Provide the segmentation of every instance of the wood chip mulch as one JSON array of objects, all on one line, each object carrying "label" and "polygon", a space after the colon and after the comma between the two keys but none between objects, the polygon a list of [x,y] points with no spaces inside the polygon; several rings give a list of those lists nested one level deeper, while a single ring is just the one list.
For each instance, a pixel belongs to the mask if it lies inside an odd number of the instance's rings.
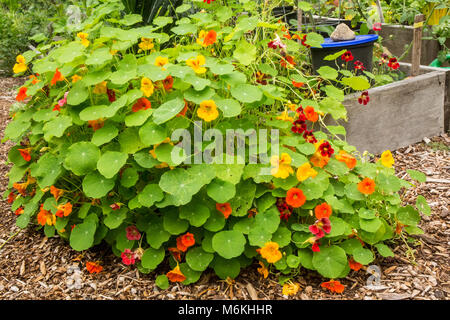
[{"label": "wood chip mulch", "polygon": [[[331,294],[321,289],[320,283],[325,280],[316,273],[302,269],[295,279],[302,288],[296,296],[284,297],[275,276],[262,280],[256,270],[256,264],[246,268],[231,286],[211,273],[205,273],[198,283],[186,286],[179,284],[172,285],[166,290],[157,289],[154,282],[156,275],[169,271],[166,265],[147,275],[140,274],[135,267],[127,267],[103,244],[82,254],[71,249],[68,243],[59,238],[46,238],[43,232],[30,228],[22,230],[15,226],[15,216],[6,200],[1,200],[0,211],[0,299],[101,299],[105,300],[122,299],[340,299],[358,300],[387,299],[446,300],[450,298],[449,254],[450,236],[450,137],[446,134],[431,138],[394,152],[396,172],[400,178],[406,177],[406,169],[416,169],[426,173],[428,181],[405,192],[403,198],[405,203],[414,204],[418,194],[424,195],[433,210],[431,216],[424,216],[420,226],[425,231],[425,235],[417,236],[407,245],[398,240],[394,245],[395,258],[379,258],[372,264],[379,267],[382,273],[378,282],[369,282],[374,278],[367,270],[353,271],[341,281],[346,287],[344,294]],[[14,102],[15,90],[20,84],[20,79],[0,78],[0,123],[1,137],[9,118],[8,114],[9,106]],[[0,144],[1,172],[0,191],[2,195],[6,187],[9,166],[5,165],[8,150],[13,145],[9,142]],[[86,261],[101,260],[104,270],[99,274],[89,274],[85,267]],[[412,249],[415,259],[407,255]]]}]

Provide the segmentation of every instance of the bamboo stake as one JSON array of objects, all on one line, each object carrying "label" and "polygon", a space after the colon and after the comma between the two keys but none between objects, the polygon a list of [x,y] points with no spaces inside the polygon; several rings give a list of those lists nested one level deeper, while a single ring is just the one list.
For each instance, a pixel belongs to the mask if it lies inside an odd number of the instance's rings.
[{"label": "bamboo stake", "polygon": [[384,20],[384,17],[382,9],[380,2],[380,0],[376,0],[376,3],[380,19],[380,22],[382,23],[386,22]]},{"label": "bamboo stake", "polygon": [[412,59],[412,63],[411,76],[417,76],[419,73],[420,64],[421,56],[422,34],[423,25],[424,19],[424,15],[420,14],[415,16],[414,21],[413,44]]}]

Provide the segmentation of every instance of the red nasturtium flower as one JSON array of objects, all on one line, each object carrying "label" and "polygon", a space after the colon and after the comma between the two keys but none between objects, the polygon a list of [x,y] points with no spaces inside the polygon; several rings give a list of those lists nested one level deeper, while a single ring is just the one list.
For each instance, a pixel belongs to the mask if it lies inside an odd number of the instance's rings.
[{"label": "red nasturtium flower", "polygon": [[354,62],[354,66],[355,64],[354,68],[357,70],[365,70],[365,68],[362,62],[358,60]]},{"label": "red nasturtium flower", "polygon": [[397,58],[393,57],[389,59],[388,66],[389,67],[394,70],[398,69],[400,66],[397,60]]},{"label": "red nasturtium flower", "polygon": [[128,226],[126,229],[126,235],[127,239],[131,241],[134,240],[140,240],[141,236],[141,235],[139,231],[136,226]]},{"label": "red nasturtium flower", "polygon": [[304,34],[301,40],[301,44],[307,48],[310,48],[310,45],[306,44],[307,39],[307,35],[305,34]]},{"label": "red nasturtium flower", "polygon": [[358,183],[357,188],[361,193],[368,195],[372,194],[375,190],[375,181],[369,178],[365,178],[360,182]]},{"label": "red nasturtium flower", "polygon": [[61,218],[68,216],[72,211],[72,204],[69,202],[67,202],[67,203],[63,205],[59,205],[57,208],[57,213],[56,211],[55,215]]},{"label": "red nasturtium flower", "polygon": [[379,22],[375,22],[373,25],[373,30],[376,31],[381,31],[382,27],[382,24]]},{"label": "red nasturtium flower", "polygon": [[132,111],[135,112],[139,111],[140,110],[144,110],[151,109],[151,102],[147,99],[143,97],[139,99],[138,99],[136,103],[132,106]]},{"label": "red nasturtium flower", "polygon": [[263,85],[267,85],[267,79],[271,78],[270,77],[270,76],[259,71],[257,71],[255,75],[254,74],[257,83],[259,83]]},{"label": "red nasturtium flower", "polygon": [[325,142],[324,142],[319,146],[318,150],[323,157],[331,157],[334,152],[334,149],[333,149],[328,141]]},{"label": "red nasturtium flower", "polygon": [[27,148],[25,149],[18,149],[18,150],[25,161],[29,162],[31,159],[30,151],[32,150],[31,148]]},{"label": "red nasturtium flower", "polygon": [[103,268],[99,263],[99,262],[88,261],[87,263],[86,261],[86,268],[88,272],[92,274],[93,273],[100,273],[103,269]]},{"label": "red nasturtium flower", "polygon": [[339,281],[331,280],[330,281],[322,283],[321,286],[322,287],[329,290],[330,292],[337,293],[341,293],[344,291],[345,287],[345,286],[340,283]]},{"label": "red nasturtium flower", "polygon": [[316,239],[318,238],[316,238],[312,245],[312,251],[315,252],[320,252],[320,247],[319,247],[321,243],[319,243],[321,242]]},{"label": "red nasturtium flower", "polygon": [[291,131],[294,133],[301,134],[307,130],[307,126],[304,120],[298,119],[294,121],[292,127],[291,126]]},{"label": "red nasturtium flower", "polygon": [[14,192],[10,192],[8,196],[8,198],[7,202],[10,204],[11,204],[15,201],[16,197],[16,196]]},{"label": "red nasturtium flower", "polygon": [[317,143],[317,140],[314,135],[312,129],[311,131],[305,130],[304,134],[303,132],[303,138],[307,141],[305,142],[312,143]]},{"label": "red nasturtium flower", "polygon": [[125,249],[124,252],[121,253],[122,262],[126,265],[130,265],[135,264],[136,260],[136,256],[134,252],[129,249]]},{"label": "red nasturtium flower", "polygon": [[120,203],[114,203],[110,205],[110,208],[115,211],[120,209],[122,204]]},{"label": "red nasturtium flower", "polygon": [[169,271],[166,275],[170,282],[182,282],[187,279],[186,278],[183,273],[182,273],[178,264],[177,265],[173,270]]},{"label": "red nasturtium flower", "polygon": [[370,100],[369,96],[368,91],[366,91],[362,92],[362,93],[358,99],[359,104],[367,105]]},{"label": "red nasturtium flower", "polygon": [[286,202],[285,198],[278,198],[276,204],[278,210],[280,214],[280,219],[287,221],[288,221],[289,217],[291,216],[292,212],[290,208]]},{"label": "red nasturtium flower", "polygon": [[330,233],[331,231],[331,224],[329,218],[323,217],[315,222],[314,224],[309,226],[309,231],[315,235],[316,239],[317,240],[325,236],[325,233]]},{"label": "red nasturtium flower", "polygon": [[26,93],[27,91],[27,87],[21,87],[19,90],[18,95],[16,97],[16,101],[20,102],[24,100],[28,97]]},{"label": "red nasturtium flower", "polygon": [[20,215],[24,213],[24,209],[22,206],[20,207],[17,209],[16,209],[14,213],[16,214],[14,215]]},{"label": "red nasturtium flower", "polygon": [[357,262],[352,258],[351,258],[348,260],[350,269],[354,270],[355,271],[359,271],[363,266],[363,265]]},{"label": "red nasturtium flower", "polygon": [[352,61],[354,58],[351,52],[347,50],[341,57],[342,60],[346,62]]},{"label": "red nasturtium flower", "polygon": [[59,68],[57,68],[53,77],[51,81],[51,86],[55,85],[57,82],[62,81],[65,79],[64,77],[58,69]]},{"label": "red nasturtium flower", "polygon": [[114,90],[112,89],[108,89],[107,87],[107,91],[108,99],[111,103],[112,102],[116,101],[116,95]]},{"label": "red nasturtium flower", "polygon": [[229,219],[228,218],[232,212],[232,209],[229,203],[216,203],[216,209],[222,213],[224,215],[225,219]]},{"label": "red nasturtium flower", "polygon": [[321,204],[316,206],[314,210],[316,218],[319,219],[325,218],[329,218],[330,217],[332,213],[332,209],[330,205],[325,202]]},{"label": "red nasturtium flower", "polygon": [[287,193],[286,199],[286,203],[292,207],[294,208],[298,208],[302,206],[306,201],[306,198],[301,189],[295,188],[291,188]]}]

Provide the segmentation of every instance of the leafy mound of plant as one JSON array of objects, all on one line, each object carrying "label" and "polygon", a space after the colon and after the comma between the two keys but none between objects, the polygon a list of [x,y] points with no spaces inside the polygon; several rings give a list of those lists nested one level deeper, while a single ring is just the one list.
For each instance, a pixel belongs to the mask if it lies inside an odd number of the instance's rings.
[{"label": "leafy mound of plant", "polygon": [[[228,1],[229,7],[216,2],[187,1],[175,9],[178,14],[200,7],[195,13],[177,21],[168,34],[160,30],[173,21],[171,17],[156,17],[150,26],[132,27],[142,20],[138,15],[123,15],[121,1],[102,1],[94,7],[73,38],[38,46],[41,57],[31,50],[18,57],[14,69],[20,75],[27,74],[31,77],[19,90],[16,103],[11,109],[12,120],[6,128],[5,138],[18,144],[9,151],[8,159],[13,165],[9,173],[9,186],[5,194],[17,215],[17,226],[24,228],[31,224],[42,227],[47,237],[57,235],[69,241],[72,248],[81,252],[105,240],[125,264],[135,264],[144,273],[152,272],[167,258],[173,270],[157,279],[163,288],[171,281],[194,282],[210,267],[221,278],[235,278],[243,268],[258,260],[263,270],[295,275],[300,268],[315,270],[328,279],[345,277],[353,264],[371,264],[377,252],[385,257],[394,255],[387,245],[391,239],[421,232],[417,226],[421,212],[430,213],[423,196],[418,198],[416,207],[402,207],[399,191],[412,185],[394,175],[392,155],[387,150],[378,162],[370,162],[345,141],[343,126],[325,126],[324,118],[346,119],[346,111],[342,103],[345,93],[351,90],[367,90],[370,85],[366,76],[327,67],[321,68],[318,76],[309,74],[308,46],[319,46],[323,39],[318,33],[292,34],[271,16],[267,1],[261,9],[252,1]],[[179,146],[186,138],[174,138],[173,132],[182,128],[193,136],[202,127],[225,136],[228,130],[267,129],[269,139],[254,150],[249,140],[231,141],[233,146],[242,142],[246,146],[244,155],[225,154],[235,162],[219,163],[223,158],[217,150],[218,143],[204,141],[196,144],[191,154]],[[215,161],[199,163],[193,159],[208,153]],[[279,154],[273,154],[275,137],[279,134]],[[410,170],[411,177],[421,181],[424,175]],[[338,54],[327,59],[340,59]]]}]

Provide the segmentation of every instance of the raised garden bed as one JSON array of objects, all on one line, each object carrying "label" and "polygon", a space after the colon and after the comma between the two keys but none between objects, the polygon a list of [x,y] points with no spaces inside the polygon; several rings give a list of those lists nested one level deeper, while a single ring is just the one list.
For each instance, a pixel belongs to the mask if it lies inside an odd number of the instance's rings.
[{"label": "raised garden bed", "polygon": [[[342,124],[347,130],[347,141],[362,151],[366,150],[376,155],[387,149],[394,150],[420,141],[425,137],[435,136],[444,132],[444,109],[446,114],[445,121],[447,130],[448,128],[450,110],[449,101],[449,90],[450,72],[443,69],[422,66],[420,70],[422,74],[418,76],[368,90],[371,101],[365,106],[358,103],[357,98],[360,93],[348,95],[344,102],[348,113],[348,121]],[[408,74],[411,67],[411,64],[401,63],[401,70]]]},{"label": "raised garden bed", "polygon": [[[383,38],[382,43],[392,54],[399,57],[404,53],[406,48],[412,41],[414,28],[411,26],[397,25],[383,24],[380,32],[379,30],[379,35]],[[421,65],[429,65],[432,61],[436,59],[440,50],[440,46],[438,40],[432,40],[422,39],[421,56]],[[410,63],[412,58],[412,50],[410,50],[406,56],[402,60],[402,62]],[[423,37],[430,37],[431,33],[424,30]],[[446,45],[450,46],[450,39],[447,39]]]}]

